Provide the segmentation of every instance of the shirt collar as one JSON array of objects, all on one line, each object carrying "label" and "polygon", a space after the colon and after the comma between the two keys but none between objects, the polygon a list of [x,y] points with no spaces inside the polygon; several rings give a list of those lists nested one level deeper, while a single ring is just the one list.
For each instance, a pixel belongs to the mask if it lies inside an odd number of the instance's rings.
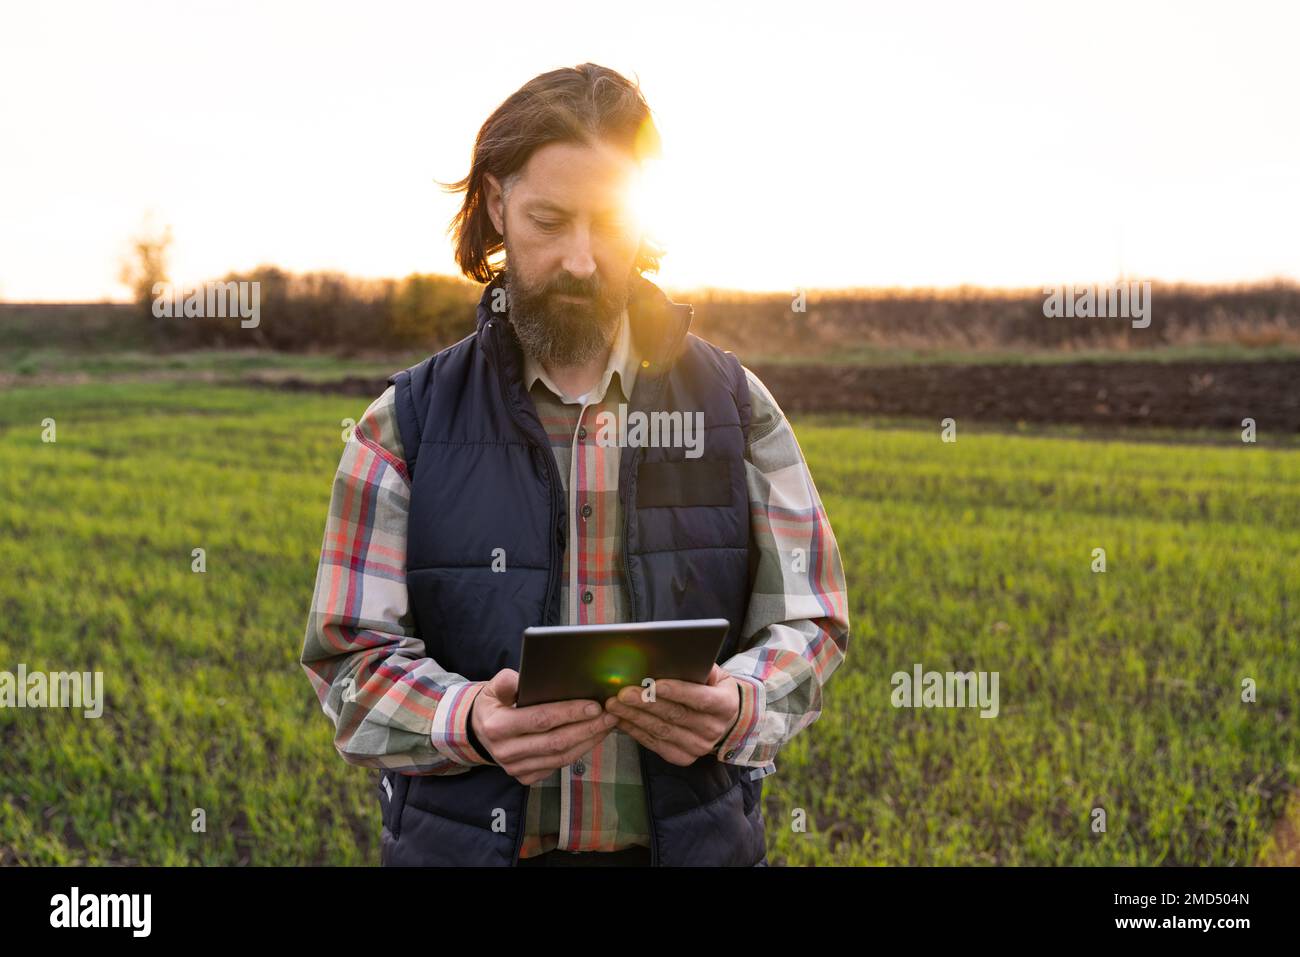
[{"label": "shirt collar", "polygon": [[[625,306],[620,319],[602,378],[586,397],[589,403],[599,402],[604,398],[614,374],[619,374],[621,387],[625,397],[630,397],[639,365],[639,358],[631,334],[628,310]],[[583,397],[566,400],[563,392],[555,384],[542,365],[530,354],[524,351],[524,384],[529,392],[538,379],[553,393],[563,401],[580,401]]]}]

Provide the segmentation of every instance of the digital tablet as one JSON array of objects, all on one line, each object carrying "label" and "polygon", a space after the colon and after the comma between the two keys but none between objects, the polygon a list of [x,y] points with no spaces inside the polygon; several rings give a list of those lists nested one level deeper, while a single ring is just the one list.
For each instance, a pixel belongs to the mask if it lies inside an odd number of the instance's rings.
[{"label": "digital tablet", "polygon": [[573,626],[535,626],[524,629],[516,705],[520,707],[572,699],[590,699],[602,704],[625,686],[641,686],[644,678],[671,678],[706,684],[729,627],[728,619],[716,618]]}]

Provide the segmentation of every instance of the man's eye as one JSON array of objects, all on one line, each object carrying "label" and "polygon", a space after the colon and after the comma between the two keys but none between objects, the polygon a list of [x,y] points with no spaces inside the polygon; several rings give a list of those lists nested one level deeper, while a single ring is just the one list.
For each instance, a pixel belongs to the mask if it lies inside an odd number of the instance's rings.
[{"label": "man's eye", "polygon": [[561,224],[553,221],[541,220],[534,218],[534,222],[538,228],[545,232],[553,232],[559,229]]}]

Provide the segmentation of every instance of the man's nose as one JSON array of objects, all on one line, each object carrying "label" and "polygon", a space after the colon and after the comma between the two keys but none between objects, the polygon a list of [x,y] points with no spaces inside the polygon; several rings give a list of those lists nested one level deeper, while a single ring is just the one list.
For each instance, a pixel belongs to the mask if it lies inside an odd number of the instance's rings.
[{"label": "man's nose", "polygon": [[565,249],[562,265],[567,272],[576,278],[582,280],[589,278],[596,270],[596,264],[593,255],[592,242],[589,228],[583,225],[578,225],[572,230]]}]

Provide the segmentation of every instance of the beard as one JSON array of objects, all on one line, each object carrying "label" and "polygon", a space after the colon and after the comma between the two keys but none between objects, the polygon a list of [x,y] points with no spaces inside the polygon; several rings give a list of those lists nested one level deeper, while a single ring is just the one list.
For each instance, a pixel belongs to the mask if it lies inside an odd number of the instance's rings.
[{"label": "beard", "polygon": [[[561,366],[581,364],[599,355],[612,344],[631,293],[631,274],[619,283],[604,283],[596,275],[580,280],[563,271],[550,281],[534,286],[522,281],[515,270],[507,268],[504,281],[511,323],[523,349],[537,361],[546,366]],[[560,298],[565,294],[583,297],[579,299]],[[507,265],[510,258],[507,245]]]}]

